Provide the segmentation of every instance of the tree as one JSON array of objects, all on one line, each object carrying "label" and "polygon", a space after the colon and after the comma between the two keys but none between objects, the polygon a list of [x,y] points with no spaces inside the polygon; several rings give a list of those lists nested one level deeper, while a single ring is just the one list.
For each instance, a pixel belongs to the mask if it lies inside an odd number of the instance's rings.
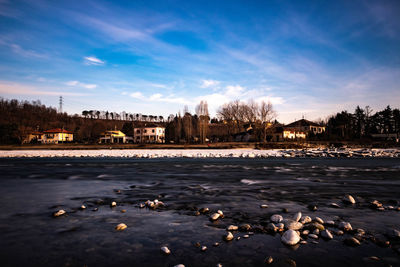
[{"label": "tree", "polygon": [[198,118],[198,125],[200,140],[201,143],[204,143],[207,137],[209,127],[208,126],[209,121],[210,119],[208,109],[208,105],[206,101],[201,101],[199,105],[196,106],[196,114]]},{"label": "tree", "polygon": [[85,110],[83,112],[82,110],[82,114],[86,119],[89,113],[89,111]]},{"label": "tree", "polygon": [[263,133],[263,141],[265,144],[266,140],[267,130],[268,126],[271,121],[275,116],[275,112],[271,103],[269,102],[262,101],[259,106],[258,113],[260,122],[261,122]]}]

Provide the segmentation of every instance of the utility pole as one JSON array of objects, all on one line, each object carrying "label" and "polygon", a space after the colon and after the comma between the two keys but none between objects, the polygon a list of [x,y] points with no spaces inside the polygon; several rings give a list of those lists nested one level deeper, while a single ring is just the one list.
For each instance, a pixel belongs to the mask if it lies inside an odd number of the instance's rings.
[{"label": "utility pole", "polygon": [[59,113],[62,113],[63,99],[63,98],[61,95],[59,98]]}]

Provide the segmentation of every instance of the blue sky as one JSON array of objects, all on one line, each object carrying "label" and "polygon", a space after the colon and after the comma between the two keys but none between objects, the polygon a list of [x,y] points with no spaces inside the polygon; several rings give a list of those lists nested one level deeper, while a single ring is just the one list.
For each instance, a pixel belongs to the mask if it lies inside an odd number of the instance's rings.
[{"label": "blue sky", "polygon": [[41,100],[44,104],[57,107],[60,94],[65,98],[64,110],[70,113],[79,113],[83,110],[97,110],[122,111],[165,116],[178,113],[186,104],[193,113],[196,104],[203,100],[208,101],[212,116],[220,105],[235,99],[246,101],[250,99],[271,101],[281,122],[289,122],[304,116],[308,119],[323,119],[337,111],[346,110],[353,111],[356,105],[369,106],[378,111],[388,105],[400,107],[400,1],[139,1],[24,1],[0,0],[0,96],[8,99]]}]

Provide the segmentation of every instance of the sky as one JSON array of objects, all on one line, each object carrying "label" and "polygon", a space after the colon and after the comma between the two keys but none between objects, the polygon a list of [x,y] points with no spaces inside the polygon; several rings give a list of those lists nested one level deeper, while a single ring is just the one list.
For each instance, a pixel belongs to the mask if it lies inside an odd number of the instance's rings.
[{"label": "sky", "polygon": [[355,107],[368,105],[377,112],[388,105],[400,107],[400,1],[232,1],[99,1],[41,1],[0,0],[0,96],[7,99],[38,100],[49,106],[58,107],[59,95],[64,97],[63,111],[80,114],[84,110],[104,110],[166,116],[182,112],[186,104],[192,113],[201,99],[208,102],[210,114],[214,116],[221,105],[234,100],[271,101],[279,121],[286,123],[303,117],[312,120],[323,119],[342,110],[354,111]]}]

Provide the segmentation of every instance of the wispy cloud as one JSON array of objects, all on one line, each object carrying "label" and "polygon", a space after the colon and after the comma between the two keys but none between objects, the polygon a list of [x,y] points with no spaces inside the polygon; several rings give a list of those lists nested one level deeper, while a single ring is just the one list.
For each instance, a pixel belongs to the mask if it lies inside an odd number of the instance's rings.
[{"label": "wispy cloud", "polygon": [[202,80],[200,87],[201,88],[208,88],[218,86],[220,83],[220,81],[214,80]]},{"label": "wispy cloud", "polygon": [[105,61],[101,60],[98,58],[94,56],[87,56],[89,57],[84,57],[84,63],[87,65],[104,65],[105,63]]},{"label": "wispy cloud", "polygon": [[49,96],[56,96],[60,95],[69,96],[84,96],[88,94],[81,93],[69,92],[53,90],[43,90],[39,89],[34,86],[27,85],[13,82],[5,81],[0,81],[0,93],[6,95],[28,95]]},{"label": "wispy cloud", "polygon": [[74,80],[73,81],[69,81],[65,83],[66,85],[71,86],[75,86],[82,87],[88,89],[94,89],[98,86],[95,84],[90,84],[84,83]]}]

